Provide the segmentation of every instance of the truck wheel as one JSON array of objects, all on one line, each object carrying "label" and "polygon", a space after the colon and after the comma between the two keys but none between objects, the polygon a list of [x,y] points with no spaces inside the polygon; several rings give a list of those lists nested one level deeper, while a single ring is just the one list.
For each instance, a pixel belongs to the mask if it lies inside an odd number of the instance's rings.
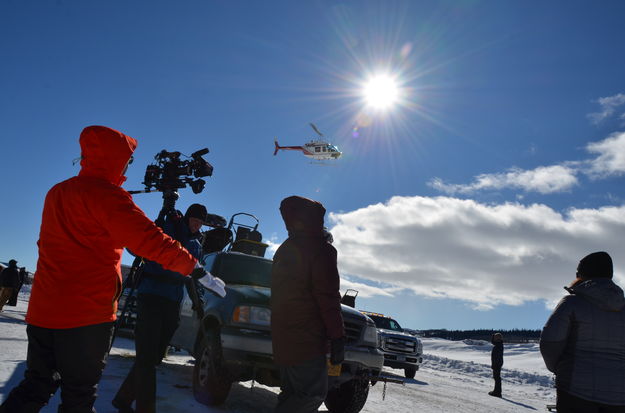
[{"label": "truck wheel", "polygon": [[413,367],[406,367],[404,370],[406,379],[407,378],[412,379],[415,377],[417,369]]},{"label": "truck wheel", "polygon": [[206,405],[213,406],[221,405],[226,399],[232,386],[232,382],[228,376],[226,369],[222,365],[222,355],[220,342],[218,333],[211,331],[207,335],[202,341],[199,353],[200,357],[195,364],[193,374],[193,391],[195,399],[199,402]]},{"label": "truck wheel", "polygon": [[326,407],[330,413],[359,413],[365,404],[369,393],[369,380],[353,379],[344,383],[337,388],[330,390],[327,395],[325,402]]}]

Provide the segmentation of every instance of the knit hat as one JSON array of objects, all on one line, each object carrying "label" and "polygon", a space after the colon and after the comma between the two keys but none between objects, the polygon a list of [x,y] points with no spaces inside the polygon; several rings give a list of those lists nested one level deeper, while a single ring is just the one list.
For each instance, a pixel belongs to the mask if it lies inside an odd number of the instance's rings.
[{"label": "knit hat", "polygon": [[184,217],[188,219],[192,217],[195,218],[199,219],[203,222],[205,221],[208,213],[206,208],[204,205],[198,204],[196,203],[189,206],[186,212]]},{"label": "knit hat", "polygon": [[601,252],[595,252],[584,257],[579,263],[577,269],[577,278],[613,278],[613,264],[611,258],[607,252],[599,251]]}]

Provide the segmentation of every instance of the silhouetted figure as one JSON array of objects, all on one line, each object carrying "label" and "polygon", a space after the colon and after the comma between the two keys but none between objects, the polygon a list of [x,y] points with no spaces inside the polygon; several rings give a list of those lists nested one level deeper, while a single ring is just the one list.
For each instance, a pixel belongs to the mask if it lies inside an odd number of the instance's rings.
[{"label": "silhouetted figure", "polygon": [[[147,261],[143,270],[137,296],[137,318],[135,330],[135,339],[136,357],[132,368],[111,403],[122,413],[132,413],[131,403],[136,400],[136,413],[152,413],[156,411],[156,366],[162,362],[170,341],[179,325],[180,317],[180,306],[184,293],[185,277],[181,274],[166,270],[156,262]],[[178,241],[193,255],[199,259],[202,254],[202,247],[197,237],[207,215],[207,208],[200,204],[192,204],[183,217],[178,211],[165,217],[164,222],[156,222],[163,227],[164,232]]]},{"label": "silhouetted figure", "polygon": [[556,374],[557,402],[557,413],[574,413],[625,412],[625,299],[623,290],[612,281],[613,267],[611,257],[605,252],[595,252],[583,258],[577,268],[577,277],[570,286],[565,288],[570,294],[562,299],[552,313],[542,331],[540,343],[540,349],[547,368]]},{"label": "silhouetted figure", "polygon": [[14,293],[20,286],[19,279],[19,274],[17,266],[17,262],[15,259],[11,259],[8,264],[8,267],[4,268],[0,274],[0,311],[2,311],[4,306],[9,302]]},{"label": "silhouetted figure", "polygon": [[325,210],[320,203],[301,197],[293,196],[282,200],[280,211],[290,236],[278,249],[273,259],[272,275],[271,320],[273,350],[275,362],[280,366],[281,388],[275,413],[303,413],[316,412],[326,398],[328,381],[326,354],[330,352],[330,362],[335,365],[343,363],[345,340],[340,300],[336,249],[329,242],[323,228]]},{"label": "silhouetted figure", "polygon": [[489,395],[497,397],[502,397],[502,389],[501,372],[503,364],[503,355],[504,351],[503,344],[503,337],[501,333],[496,333],[492,335],[491,340],[493,347],[491,351],[491,367],[493,371],[493,376],[495,383],[494,390],[488,393]]},{"label": "silhouetted figure", "polygon": [[25,267],[23,267],[19,269],[18,274],[18,284],[16,288],[14,290],[12,295],[7,304],[7,305],[12,306],[16,306],[17,304],[18,296],[21,289],[24,283],[26,276],[26,272]]}]

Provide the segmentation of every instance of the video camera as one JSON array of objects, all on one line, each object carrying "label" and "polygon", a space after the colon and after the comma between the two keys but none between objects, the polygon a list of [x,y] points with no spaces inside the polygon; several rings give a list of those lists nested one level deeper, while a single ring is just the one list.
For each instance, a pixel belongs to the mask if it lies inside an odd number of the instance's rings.
[{"label": "video camera", "polygon": [[174,191],[179,188],[185,188],[188,184],[196,195],[203,191],[206,182],[201,177],[212,176],[213,166],[201,157],[209,152],[208,148],[204,148],[191,154],[188,160],[180,160],[181,152],[170,152],[163,150],[155,155],[156,162],[147,166],[144,178],[145,192],[150,192],[153,190],[165,192],[168,191]]}]

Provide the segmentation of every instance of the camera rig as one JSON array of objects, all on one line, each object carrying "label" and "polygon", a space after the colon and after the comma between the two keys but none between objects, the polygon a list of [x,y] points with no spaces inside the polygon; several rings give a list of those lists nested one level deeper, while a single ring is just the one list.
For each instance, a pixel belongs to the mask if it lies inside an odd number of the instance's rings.
[{"label": "camera rig", "polygon": [[187,186],[191,187],[193,193],[198,194],[202,192],[206,183],[201,177],[212,176],[213,170],[213,166],[201,157],[209,152],[208,148],[204,148],[190,154],[189,159],[182,160],[180,152],[170,152],[163,150],[155,155],[155,162],[151,164],[147,165],[143,182],[145,190],[128,191],[131,194],[157,192],[163,192],[163,207],[157,220],[161,220],[169,213],[175,212],[175,203],[179,197],[176,191]]},{"label": "camera rig", "polygon": [[187,160],[180,160],[181,152],[170,152],[163,150],[156,154],[154,158],[156,162],[147,166],[143,183],[145,186],[145,190],[135,191],[128,191],[131,193],[145,193],[158,191],[162,192],[173,191],[185,187],[189,184],[194,194],[199,194],[204,189],[205,181],[201,177],[212,176],[213,170],[213,166],[201,157],[209,152],[208,148],[204,148],[191,154]]}]

